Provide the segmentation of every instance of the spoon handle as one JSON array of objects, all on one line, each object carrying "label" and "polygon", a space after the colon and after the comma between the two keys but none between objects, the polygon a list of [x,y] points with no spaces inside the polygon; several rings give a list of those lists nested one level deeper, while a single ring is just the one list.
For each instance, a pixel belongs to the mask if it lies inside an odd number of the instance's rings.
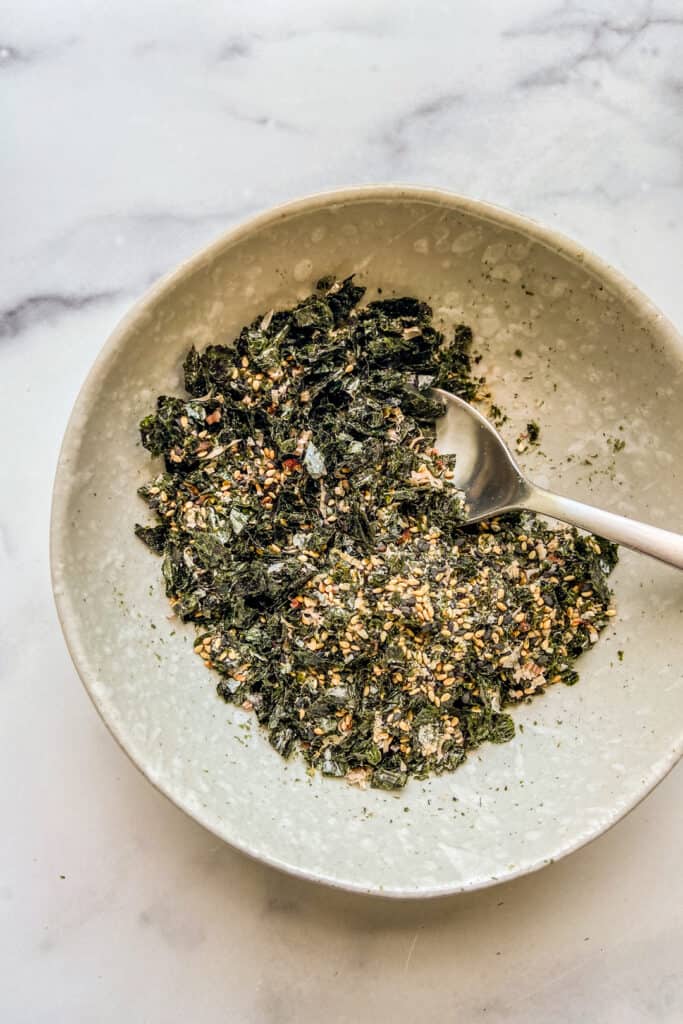
[{"label": "spoon handle", "polygon": [[683,570],[683,535],[649,525],[566,498],[532,485],[523,503],[523,508],[557,519],[601,536],[614,542],[658,559]]}]

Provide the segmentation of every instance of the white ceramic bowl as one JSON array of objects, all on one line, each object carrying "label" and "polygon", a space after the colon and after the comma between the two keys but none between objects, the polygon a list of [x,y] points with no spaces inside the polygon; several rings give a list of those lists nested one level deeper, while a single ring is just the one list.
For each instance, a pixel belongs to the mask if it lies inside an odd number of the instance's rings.
[{"label": "white ceramic bowl", "polygon": [[401,897],[438,895],[484,886],[539,868],[598,836],[637,803],[666,773],[681,754],[683,731],[683,574],[626,551],[613,577],[618,613],[614,626],[578,664],[582,681],[574,688],[558,687],[514,712],[519,734],[510,744],[482,746],[456,773],[409,783],[403,792],[360,791],[336,780],[307,777],[301,760],[282,761],[249,714],[226,705],[215,694],[216,679],[192,652],[192,630],[170,618],[160,579],[160,564],[133,535],[133,522],[146,519],[135,489],[153,472],[136,427],[161,391],[181,393],[180,363],[187,347],[233,338],[242,325],[273,306],[287,306],[310,291],[318,276],[355,274],[370,292],[415,294],[431,302],[438,322],[469,322],[495,397],[511,418],[504,431],[511,440],[531,417],[542,422],[542,455],[529,451],[521,460],[532,477],[577,497],[671,528],[683,528],[683,349],[677,333],[636,289],[608,266],[557,234],[502,210],[442,192],[379,186],[320,195],[276,209],[227,234],[160,283],[140,302],[109,339],[81,391],[66,431],[55,484],[52,524],[52,569],[57,606],[69,648],[83,682],[111,732],[151,782],[200,823],[241,850],[287,871],[350,889]]}]

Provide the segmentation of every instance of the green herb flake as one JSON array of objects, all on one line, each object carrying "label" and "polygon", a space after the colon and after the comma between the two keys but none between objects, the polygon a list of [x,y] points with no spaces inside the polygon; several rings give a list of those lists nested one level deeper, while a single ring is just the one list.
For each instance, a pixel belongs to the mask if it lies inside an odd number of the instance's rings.
[{"label": "green herb flake", "polygon": [[274,748],[286,758],[297,750],[309,767],[359,786],[397,790],[410,778],[453,770],[483,741],[508,742],[516,731],[508,709],[541,693],[551,684],[576,682],[575,658],[594,643],[613,614],[606,579],[617,558],[613,544],[566,527],[553,530],[529,513],[464,527],[462,499],[452,485],[454,456],[439,456],[434,447],[434,422],[442,409],[427,390],[435,384],[471,400],[485,397],[472,370],[470,329],[461,323],[448,339],[433,326],[430,306],[412,297],[384,298],[359,307],[364,290],[352,281],[325,278],[314,293],[291,309],[269,312],[242,330],[233,346],[211,344],[201,353],[191,348],[184,363],[186,397],[162,396],[140,426],[143,446],[164,462],[160,473],[138,491],[156,519],[153,526],[136,526],[136,533],[161,559],[166,593],[177,616],[196,625],[194,650],[219,677],[218,695],[257,717]]}]

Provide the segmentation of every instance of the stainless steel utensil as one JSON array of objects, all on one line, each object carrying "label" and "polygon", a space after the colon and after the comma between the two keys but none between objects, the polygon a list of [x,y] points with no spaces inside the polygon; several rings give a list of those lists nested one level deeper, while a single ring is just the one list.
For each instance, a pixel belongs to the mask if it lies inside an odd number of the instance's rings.
[{"label": "stainless steel utensil", "polygon": [[649,525],[555,494],[535,485],[524,476],[507,446],[495,428],[474,408],[462,399],[441,389],[433,389],[432,394],[444,403],[447,412],[436,423],[436,448],[443,454],[456,454],[454,485],[464,492],[468,522],[474,522],[506,512],[525,509],[557,519],[601,536],[683,570],[683,535]]}]

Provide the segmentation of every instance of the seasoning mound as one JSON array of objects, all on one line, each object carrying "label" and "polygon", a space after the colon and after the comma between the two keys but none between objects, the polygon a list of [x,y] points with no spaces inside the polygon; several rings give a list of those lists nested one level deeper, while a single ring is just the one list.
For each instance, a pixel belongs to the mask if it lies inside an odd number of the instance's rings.
[{"label": "seasoning mound", "polygon": [[155,413],[140,423],[143,446],[165,460],[165,471],[139,490],[158,522],[135,531],[162,558],[166,591],[176,614],[197,626],[196,653],[219,674],[218,695],[257,715],[275,749],[286,757],[297,748],[310,766],[360,785],[398,789],[411,777],[454,769],[484,740],[504,742],[515,734],[507,707],[541,693],[548,684],[578,680],[572,663],[597,637],[613,613],[606,577],[617,560],[614,545],[568,528],[552,529],[529,513],[464,528],[462,500],[452,484],[454,456],[439,456],[434,448],[434,422],[442,410],[425,389],[435,385],[472,400],[481,382],[472,376],[469,328],[460,324],[448,341],[432,326],[430,306],[413,298],[391,298],[358,307],[365,290],[348,280],[322,279],[315,293],[290,310],[271,312],[243,329],[233,346],[211,345],[200,354],[192,347],[183,364],[187,397],[159,396]]}]

